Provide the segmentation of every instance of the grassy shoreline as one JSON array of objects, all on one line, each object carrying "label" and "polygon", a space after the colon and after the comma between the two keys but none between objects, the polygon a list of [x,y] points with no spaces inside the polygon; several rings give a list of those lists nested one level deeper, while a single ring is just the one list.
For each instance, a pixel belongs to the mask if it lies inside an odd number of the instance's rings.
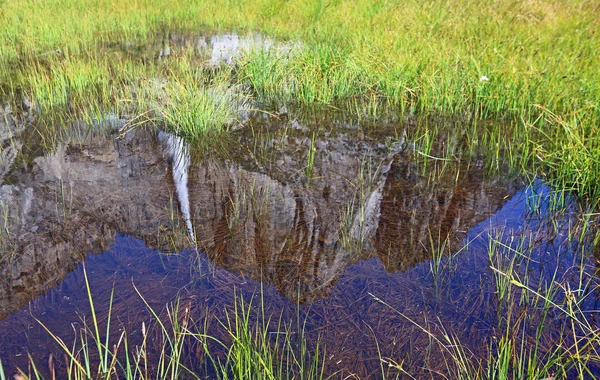
[{"label": "grassy shoreline", "polygon": [[[190,100],[189,91],[205,91],[211,87],[250,86],[248,96],[269,102],[326,103],[348,100],[390,104],[400,112],[458,114],[470,119],[507,118],[528,128],[522,138],[530,142],[522,161],[540,161],[540,171],[562,188],[572,188],[595,204],[600,194],[600,144],[597,137],[600,120],[600,75],[595,54],[600,47],[595,14],[600,3],[579,1],[513,3],[505,0],[487,4],[466,0],[459,1],[410,2],[347,0],[309,2],[276,0],[199,2],[177,1],[165,6],[154,0],[131,2],[119,0],[74,0],[55,4],[51,1],[37,0],[25,2],[5,1],[0,6],[0,87],[8,101],[19,105],[24,95],[47,116],[64,109],[82,114],[121,110],[125,106],[140,116],[155,108],[155,100],[142,96],[131,87],[147,88],[156,77],[186,82],[181,96],[170,97]],[[174,31],[230,31],[259,33],[284,41],[300,41],[302,46],[294,55],[257,50],[241,58],[235,70],[213,79],[192,79],[201,65],[186,48],[175,53],[168,62],[121,54],[105,47],[117,44],[141,46]],[[191,130],[203,130],[210,115],[189,114],[182,117],[200,117],[200,129],[192,121]],[[177,123],[173,105],[167,102],[168,120]],[[209,100],[203,106],[222,112],[223,106]]]},{"label": "grassy shoreline", "polygon": [[[173,2],[166,8],[155,1],[127,2],[120,0],[107,1],[73,0],[53,6],[51,1],[9,2],[3,4],[2,24],[6,27],[0,32],[0,61],[4,64],[21,62],[17,72],[31,69],[30,64],[46,59],[83,61],[86,57],[97,58],[97,47],[110,42],[136,41],[141,43],[172,30],[259,32],[276,38],[301,41],[308,49],[294,64],[302,64],[306,75],[321,75],[313,79],[327,82],[330,86],[338,80],[351,82],[352,88],[334,91],[335,97],[366,95],[370,92],[383,96],[398,104],[410,101],[417,110],[462,111],[474,101],[483,113],[510,112],[525,116],[536,103],[564,116],[588,108],[598,118],[599,80],[595,53],[600,43],[595,33],[598,23],[593,13],[599,3],[567,1],[551,3],[533,1],[522,5],[501,1],[486,5],[466,0],[460,2],[438,1],[428,3],[376,2],[358,0],[306,2],[262,1]],[[303,99],[329,102],[328,95]],[[4,66],[3,73],[11,73],[16,69]],[[29,83],[25,80],[21,83],[25,90]],[[110,78],[96,78],[100,83]]]}]

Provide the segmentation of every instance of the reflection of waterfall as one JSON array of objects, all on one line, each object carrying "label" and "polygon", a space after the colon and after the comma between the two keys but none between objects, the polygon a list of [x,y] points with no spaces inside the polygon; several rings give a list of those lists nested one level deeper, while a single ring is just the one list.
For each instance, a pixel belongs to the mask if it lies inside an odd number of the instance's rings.
[{"label": "reflection of waterfall", "polygon": [[180,209],[185,219],[187,228],[192,241],[196,241],[190,214],[190,207],[188,187],[188,175],[190,164],[190,159],[189,148],[182,138],[177,136],[160,131],[158,136],[159,140],[167,145],[165,153],[172,161],[172,173],[180,205]]}]

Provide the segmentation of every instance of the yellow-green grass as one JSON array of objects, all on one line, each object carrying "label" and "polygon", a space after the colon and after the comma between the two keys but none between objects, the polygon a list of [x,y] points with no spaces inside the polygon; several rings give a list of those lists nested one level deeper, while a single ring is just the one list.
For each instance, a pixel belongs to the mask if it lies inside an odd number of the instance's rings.
[{"label": "yellow-green grass", "polygon": [[[196,117],[194,95],[230,91],[227,86],[251,84],[252,95],[267,102],[332,103],[349,99],[388,103],[402,112],[433,112],[479,118],[505,118],[528,128],[520,138],[528,142],[526,157],[540,159],[540,170],[559,183],[595,201],[600,193],[598,163],[600,148],[596,137],[600,120],[600,72],[597,56],[600,46],[598,34],[600,1],[499,1],[448,0],[426,1],[318,0],[174,1],[166,3],[155,0],[128,1],[120,0],[21,1],[3,0],[0,5],[0,86],[8,99],[18,103],[20,94],[25,94],[47,114],[64,108],[82,112],[92,103],[92,108],[125,109],[141,114],[170,115],[154,108],[158,105],[171,112],[171,123]],[[256,50],[242,57],[234,74],[217,82],[195,78],[192,84],[172,88],[171,96],[161,97],[162,103],[139,93],[153,78],[171,78],[182,84],[181,70],[173,70],[171,66],[188,65],[192,60],[185,52],[165,62],[123,54],[105,48],[113,42],[140,44],[164,36],[170,31],[216,31],[257,32],[281,40],[300,41],[298,51],[291,55]],[[216,96],[220,100],[203,102],[209,107],[227,109],[228,96]],[[193,122],[191,136],[205,129],[205,124]],[[183,133],[186,129],[179,125],[171,127]],[[228,121],[232,115],[216,112]],[[211,122],[209,127],[221,128],[218,122]],[[202,114],[210,116],[214,111],[206,109]]]}]

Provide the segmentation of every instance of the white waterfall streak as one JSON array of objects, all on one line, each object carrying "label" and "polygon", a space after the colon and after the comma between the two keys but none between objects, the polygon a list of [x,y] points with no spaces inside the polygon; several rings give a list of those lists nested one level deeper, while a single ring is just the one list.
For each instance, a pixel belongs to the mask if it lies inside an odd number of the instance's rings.
[{"label": "white waterfall streak", "polygon": [[191,220],[189,194],[188,187],[188,175],[190,164],[190,156],[189,147],[181,137],[160,131],[158,136],[159,140],[166,145],[165,153],[172,162],[172,174],[175,185],[181,212],[184,216],[189,235],[192,241],[196,242],[195,235]]}]

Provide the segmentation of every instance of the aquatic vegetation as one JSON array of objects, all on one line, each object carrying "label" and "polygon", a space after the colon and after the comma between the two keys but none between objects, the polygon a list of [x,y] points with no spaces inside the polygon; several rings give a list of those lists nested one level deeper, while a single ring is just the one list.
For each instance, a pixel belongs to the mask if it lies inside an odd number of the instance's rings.
[{"label": "aquatic vegetation", "polygon": [[309,181],[312,177],[314,173],[314,165],[316,150],[316,131],[314,131],[311,139],[310,146],[308,150],[307,159],[306,158],[307,163],[305,169],[305,174]]},{"label": "aquatic vegetation", "polygon": [[[115,288],[111,292],[107,314],[104,319],[95,311],[99,306],[95,303],[85,267],[83,271],[92,320],[84,324],[75,334],[74,342],[69,345],[41,322],[37,321],[62,349],[68,360],[66,379],[110,379],[116,376],[128,379],[175,379],[183,376],[198,379],[208,377],[220,379],[269,379],[273,380],[302,378],[307,379],[324,379],[324,353],[318,343],[309,351],[304,333],[303,321],[299,318],[297,327],[283,321],[281,317],[266,314],[262,291],[246,302],[243,295],[234,292],[234,303],[231,310],[225,310],[224,318],[216,323],[223,332],[218,336],[212,334],[207,320],[195,322],[189,310],[190,305],[184,305],[178,300],[166,306],[166,315],[154,309],[139,290],[134,286],[135,291],[152,318],[141,325],[141,342],[135,332],[120,328],[117,334],[112,330],[116,328],[112,315]],[[195,346],[204,354],[204,364],[189,368],[186,351]],[[21,369],[19,373],[25,379],[43,378],[42,372],[37,369],[35,361],[30,356],[30,373]],[[48,367],[52,378],[57,377],[51,355]],[[0,380],[5,376],[0,360]],[[221,354],[217,355],[213,352],[216,346]],[[271,329],[276,332],[273,338]]]},{"label": "aquatic vegetation", "polygon": [[600,190],[596,184],[600,183],[600,135],[597,129],[589,123],[589,111],[582,111],[569,117],[563,117],[555,114],[547,109],[543,109],[545,125],[533,129],[543,136],[540,142],[535,144],[533,149],[539,160],[546,166],[547,175],[553,184],[560,189],[574,190],[584,198],[590,199],[594,202],[600,201]]},{"label": "aquatic vegetation", "polygon": [[184,137],[191,141],[196,141],[217,135],[222,131],[226,130],[227,126],[232,124],[241,113],[244,107],[244,97],[236,88],[228,87],[221,83],[204,87],[202,77],[198,77],[192,72],[180,81],[173,79],[165,85],[164,92],[165,98],[155,101],[158,114],[167,123],[167,128],[176,134]]}]

